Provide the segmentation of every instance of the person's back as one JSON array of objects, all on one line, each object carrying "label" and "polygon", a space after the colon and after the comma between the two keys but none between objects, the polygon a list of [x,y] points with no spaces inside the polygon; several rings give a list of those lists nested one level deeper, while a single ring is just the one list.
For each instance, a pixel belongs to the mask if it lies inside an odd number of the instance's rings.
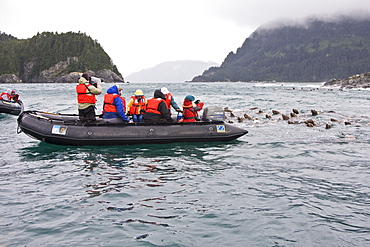
[{"label": "person's back", "polygon": [[168,108],[169,109],[171,110],[171,106],[178,112],[182,112],[180,108],[175,101],[173,96],[172,95],[166,87],[162,87],[161,90],[161,91],[165,96],[165,101]]},{"label": "person's back", "polygon": [[148,100],[147,107],[146,111],[144,115],[144,122],[149,123],[170,123],[174,121],[171,117],[171,113],[167,106],[165,102],[165,96],[160,90],[156,90],[154,93],[154,97],[149,99]]},{"label": "person's back", "polygon": [[96,99],[95,95],[98,95],[102,93],[102,88],[98,82],[96,86],[90,84],[89,79],[90,79],[88,74],[84,73],[79,80],[76,89],[78,105],[79,117],[81,122],[88,122],[95,121],[95,111]]}]

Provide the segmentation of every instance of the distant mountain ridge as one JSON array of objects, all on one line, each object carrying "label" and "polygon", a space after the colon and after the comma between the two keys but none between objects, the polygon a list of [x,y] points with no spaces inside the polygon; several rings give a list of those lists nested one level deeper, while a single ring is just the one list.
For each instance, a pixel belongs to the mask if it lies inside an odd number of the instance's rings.
[{"label": "distant mountain ridge", "polygon": [[303,25],[285,25],[272,28],[260,27],[249,37],[245,41],[241,47],[237,49],[236,53],[230,52],[220,67],[212,67],[204,71],[202,75],[193,78],[192,82],[207,81],[273,81],[321,82],[336,78],[345,78],[354,74],[364,73],[370,70],[370,18],[358,20],[350,17],[343,17],[336,21],[326,21],[314,19],[310,19]]},{"label": "distant mountain ridge", "polygon": [[126,80],[131,82],[183,82],[191,80],[193,76],[200,73],[209,67],[219,65],[214,62],[208,62],[193,60],[179,60],[177,61],[170,61],[161,63],[151,68],[140,70],[142,71],[135,72],[127,76],[126,75]]},{"label": "distant mountain ridge", "polygon": [[88,72],[93,76],[97,76],[109,82],[122,82],[124,81],[116,66],[113,64],[111,59],[98,42],[85,34],[69,32],[60,34],[51,32],[38,33],[38,34],[29,39],[18,39],[10,35],[0,32],[0,82],[76,82],[80,74],[84,72]]}]

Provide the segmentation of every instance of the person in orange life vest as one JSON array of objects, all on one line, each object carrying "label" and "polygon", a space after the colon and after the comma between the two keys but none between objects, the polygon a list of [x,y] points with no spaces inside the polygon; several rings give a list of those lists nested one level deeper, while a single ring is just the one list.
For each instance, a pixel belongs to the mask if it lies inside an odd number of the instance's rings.
[{"label": "person in orange life vest", "polygon": [[90,78],[88,74],[89,73],[83,73],[83,75],[79,78],[78,83],[76,87],[78,106],[79,115],[79,119],[82,123],[95,121],[96,119],[95,115],[96,97],[95,95],[100,95],[102,92],[102,88],[99,81],[95,86],[90,83]]},{"label": "person in orange life vest", "polygon": [[144,115],[144,122],[147,123],[169,123],[173,122],[173,120],[171,116],[171,113],[167,106],[165,102],[165,95],[159,90],[155,90],[154,95],[154,97],[147,100],[147,107],[146,111]]},{"label": "person in orange life vest", "polygon": [[19,100],[19,95],[14,92],[16,91],[9,89],[6,90],[8,91],[1,93],[1,99],[9,101],[15,101],[15,102]]},{"label": "person in orange life vest", "polygon": [[166,97],[165,101],[168,108],[169,109],[171,109],[171,105],[177,112],[182,112],[182,111],[178,105],[175,101],[172,95],[166,87],[162,87],[161,90],[161,91]]},{"label": "person in orange life vest", "polygon": [[198,117],[198,112],[203,109],[204,103],[199,100],[198,100],[194,102],[195,98],[193,95],[187,95],[184,100],[183,105],[183,122],[196,122]]},{"label": "person in orange life vest", "polygon": [[126,103],[125,99],[121,96],[121,90],[123,89],[119,88],[116,84],[108,89],[106,94],[104,96],[103,115],[103,119],[104,119],[108,122],[112,123],[133,122],[129,120],[125,114]]},{"label": "person in orange life vest", "polygon": [[146,108],[147,102],[147,100],[143,93],[143,91],[139,89],[137,89],[133,96],[132,95],[129,102],[127,105],[127,110],[128,114],[132,115],[132,116],[134,123],[143,123],[144,121],[143,119]]}]

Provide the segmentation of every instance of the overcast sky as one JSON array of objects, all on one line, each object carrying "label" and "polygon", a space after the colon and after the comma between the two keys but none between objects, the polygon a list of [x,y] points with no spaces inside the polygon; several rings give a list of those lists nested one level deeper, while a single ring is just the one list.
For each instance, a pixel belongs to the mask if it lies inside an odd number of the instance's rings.
[{"label": "overcast sky", "polygon": [[253,31],[262,25],[283,18],[298,20],[312,15],[323,16],[331,16],[338,13],[347,14],[370,13],[370,0],[364,0],[64,0],[60,1],[52,0],[0,0],[0,31],[22,39],[30,38],[40,32],[46,31],[55,32],[81,32],[85,33],[100,43],[116,65],[124,77],[136,71],[152,67],[162,62],[180,60],[194,60],[211,61],[221,64],[224,59],[230,51],[235,51]]}]

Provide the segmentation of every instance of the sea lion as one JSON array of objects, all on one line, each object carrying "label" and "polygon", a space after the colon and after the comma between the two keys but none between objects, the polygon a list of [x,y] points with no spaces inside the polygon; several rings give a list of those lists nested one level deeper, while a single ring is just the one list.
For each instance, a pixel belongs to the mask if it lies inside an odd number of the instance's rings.
[{"label": "sea lion", "polygon": [[314,127],[316,125],[314,121],[311,119],[307,119],[305,122],[306,126],[309,127]]},{"label": "sea lion", "polygon": [[249,120],[253,120],[254,119],[247,114],[244,114],[244,118]]}]

